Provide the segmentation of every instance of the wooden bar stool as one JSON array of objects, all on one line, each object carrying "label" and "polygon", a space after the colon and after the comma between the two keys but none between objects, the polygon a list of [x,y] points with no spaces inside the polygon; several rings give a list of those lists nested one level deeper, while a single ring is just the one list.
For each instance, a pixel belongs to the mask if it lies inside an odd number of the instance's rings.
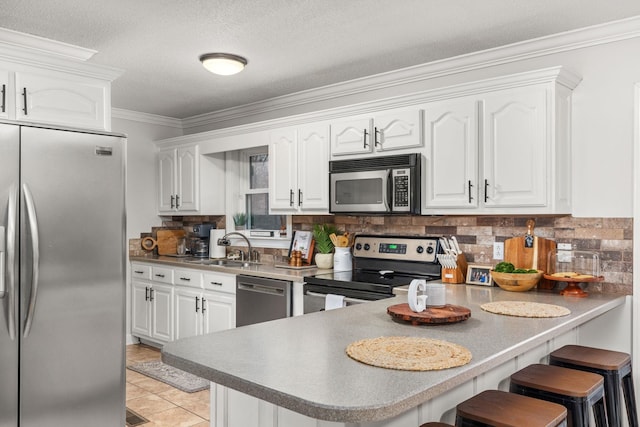
[{"label": "wooden bar stool", "polygon": [[635,396],[630,355],[626,353],[575,345],[566,345],[550,354],[550,364],[575,369],[596,373],[604,376],[604,393],[607,419],[610,427],[622,427],[622,409],[620,392],[622,388],[624,396],[628,421],[630,427],[639,427]]},{"label": "wooden bar stool", "polygon": [[604,380],[601,375],[557,366],[537,364],[533,364],[511,375],[510,391],[516,393],[560,404],[566,407],[568,411],[567,422],[570,427],[589,427],[589,406],[593,409],[596,427],[607,427],[604,403]]},{"label": "wooden bar stool", "polygon": [[423,424],[419,427],[455,427],[449,424],[438,422],[430,422]]},{"label": "wooden bar stool", "polygon": [[566,426],[567,409],[561,405],[517,394],[496,390],[486,390],[456,406],[456,427],[483,427],[487,426],[498,427],[545,427]]}]

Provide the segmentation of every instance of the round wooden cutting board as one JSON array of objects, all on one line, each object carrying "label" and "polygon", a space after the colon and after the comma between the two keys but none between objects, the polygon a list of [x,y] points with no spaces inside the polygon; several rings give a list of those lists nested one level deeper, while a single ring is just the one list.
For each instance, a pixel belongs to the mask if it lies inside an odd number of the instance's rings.
[{"label": "round wooden cutting board", "polygon": [[428,307],[425,311],[417,313],[412,311],[407,303],[403,303],[387,307],[387,313],[394,318],[404,321],[409,322],[413,325],[425,324],[430,325],[437,324],[461,322],[467,319],[471,316],[471,311],[465,307],[447,304],[441,307]]}]

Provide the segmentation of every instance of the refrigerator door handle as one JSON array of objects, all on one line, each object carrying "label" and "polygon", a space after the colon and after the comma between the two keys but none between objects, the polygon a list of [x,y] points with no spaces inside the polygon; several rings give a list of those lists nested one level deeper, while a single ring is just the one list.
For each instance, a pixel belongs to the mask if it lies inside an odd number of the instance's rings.
[{"label": "refrigerator door handle", "polygon": [[30,299],[23,334],[25,338],[29,335],[34,316],[38,289],[39,269],[39,235],[38,224],[33,197],[26,183],[23,185],[23,189],[28,220],[30,231],[32,238],[32,278]]},{"label": "refrigerator door handle", "polygon": [[8,312],[8,326],[10,338],[13,342],[16,336],[16,324],[15,320],[16,306],[17,302],[15,297],[16,283],[17,278],[15,261],[16,257],[17,218],[18,216],[18,185],[13,185],[11,189],[8,204],[8,209],[6,235],[6,267],[7,271],[6,277],[9,283],[5,283],[6,289],[6,294],[9,299],[7,306]]},{"label": "refrigerator door handle", "polygon": [[5,259],[6,247],[5,242],[6,236],[5,227],[0,225],[0,299],[4,299],[7,293],[5,265]]}]

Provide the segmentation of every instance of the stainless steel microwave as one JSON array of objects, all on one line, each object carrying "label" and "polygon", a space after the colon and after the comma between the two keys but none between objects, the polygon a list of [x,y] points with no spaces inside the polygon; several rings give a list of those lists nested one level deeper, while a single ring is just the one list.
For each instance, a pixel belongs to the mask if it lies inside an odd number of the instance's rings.
[{"label": "stainless steel microwave", "polygon": [[330,179],[330,213],[405,214],[420,214],[420,207],[421,155],[417,153],[411,154],[360,159],[331,161],[329,165]]}]

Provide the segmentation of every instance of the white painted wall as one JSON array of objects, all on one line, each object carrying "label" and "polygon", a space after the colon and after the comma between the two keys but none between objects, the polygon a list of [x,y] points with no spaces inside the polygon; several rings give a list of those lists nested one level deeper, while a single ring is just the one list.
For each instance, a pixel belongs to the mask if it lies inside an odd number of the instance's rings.
[{"label": "white painted wall", "polygon": [[[143,122],[135,120],[114,117],[112,121],[112,128],[114,132],[127,134],[127,188],[126,205],[127,209],[126,234],[127,239],[139,237],[141,232],[150,231],[152,226],[160,225],[161,221],[156,211],[157,181],[157,175],[155,155],[155,145],[152,141],[182,135],[181,129],[171,126]],[[133,343],[130,331],[130,266],[127,261],[127,274],[126,293],[127,297],[126,312],[126,322],[127,344]]]}]

